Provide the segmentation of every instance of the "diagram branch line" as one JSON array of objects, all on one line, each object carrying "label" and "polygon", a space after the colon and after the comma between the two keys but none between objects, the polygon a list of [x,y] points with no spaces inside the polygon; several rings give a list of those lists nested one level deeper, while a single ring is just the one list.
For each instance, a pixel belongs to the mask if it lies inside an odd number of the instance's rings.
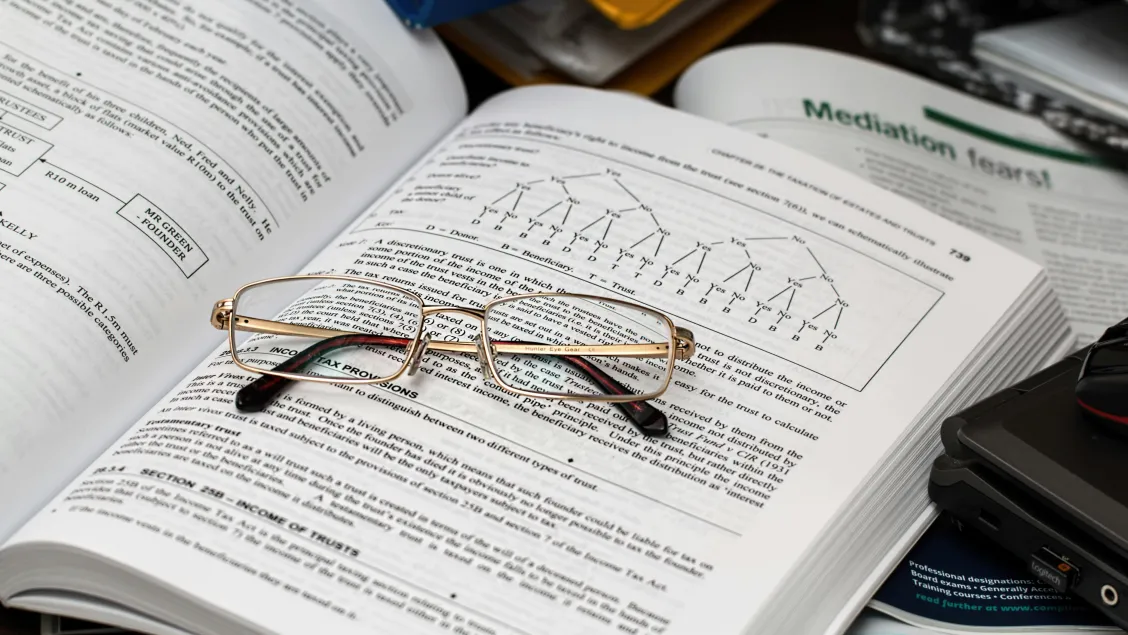
[{"label": "diagram branch line", "polygon": [[537,216],[538,218],[551,211],[563,203],[563,201],[559,201],[543,211],[539,214]]},{"label": "diagram branch line", "polygon": [[630,250],[636,247],[650,238],[657,232],[655,231],[649,234],[632,245],[631,244]]},{"label": "diagram branch line", "polygon": [[491,206],[497,204],[518,190],[514,188],[508,192],[497,199],[490,204]]},{"label": "diagram branch line", "polygon": [[78,176],[71,172],[45,160],[40,157],[39,161],[69,175],[73,179],[80,181],[112,198],[118,202],[123,206],[125,205],[125,201],[110,193],[102,188],[97,186],[83,178]]},{"label": "diagram branch line", "polygon": [[828,272],[826,270],[812,252],[808,246],[806,249],[818,266],[823,274],[825,274]]},{"label": "diagram branch line", "polygon": [[767,302],[770,302],[784,293],[790,289],[794,288],[790,286],[783,288],[780,292],[779,292],[767,300]]},{"label": "diagram branch line", "polygon": [[579,233],[581,233],[585,231],[604,219],[602,218],[598,218],[582,228]]},{"label": "diagram branch line", "polygon": [[817,319],[823,315],[825,314],[836,306],[836,304],[831,304],[831,305],[811,318],[813,320]]},{"label": "diagram branch line", "polygon": [[725,278],[723,282],[727,282],[738,275],[743,272],[747,269],[752,266],[750,262],[749,264],[740,269],[731,275],[729,277]]},{"label": "diagram branch line", "polygon": [[671,265],[676,265],[690,256],[697,252],[697,248],[695,248],[689,252],[676,260]]},{"label": "diagram branch line", "polygon": [[620,180],[616,178],[614,182],[637,202],[641,202],[626,186],[622,184]]}]

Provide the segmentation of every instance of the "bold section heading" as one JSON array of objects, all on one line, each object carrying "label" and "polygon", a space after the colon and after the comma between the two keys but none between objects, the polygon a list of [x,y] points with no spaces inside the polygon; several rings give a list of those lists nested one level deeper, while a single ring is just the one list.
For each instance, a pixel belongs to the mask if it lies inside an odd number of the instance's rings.
[{"label": "bold section heading", "polygon": [[869,112],[856,113],[833,107],[829,101],[823,101],[817,105],[810,99],[804,99],[803,104],[806,117],[836,122],[842,125],[872,132],[908,145],[920,148],[953,161],[957,160],[957,154],[953,145],[947,142],[935,139],[926,134],[919,133],[915,127],[909,124],[883,122],[877,113]]}]

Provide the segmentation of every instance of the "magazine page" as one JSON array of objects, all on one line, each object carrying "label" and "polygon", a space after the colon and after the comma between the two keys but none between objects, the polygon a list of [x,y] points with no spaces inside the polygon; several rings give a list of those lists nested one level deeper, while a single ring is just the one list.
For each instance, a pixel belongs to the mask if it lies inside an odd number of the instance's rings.
[{"label": "magazine page", "polygon": [[5,536],[111,442],[207,353],[215,338],[200,317],[202,304],[226,291],[231,279],[293,273],[462,116],[466,102],[453,64],[436,38],[406,32],[388,9],[375,3],[361,35],[327,12],[296,2],[178,2],[110,0],[82,5],[0,0],[0,289],[1,352],[9,361],[0,372],[0,464],[6,479],[20,486],[0,489],[0,536]]},{"label": "magazine page", "polygon": [[[669,434],[648,437],[610,404],[520,397],[482,380],[475,356],[429,351],[415,374],[386,384],[344,386],[300,381],[258,413],[238,412],[232,401],[253,376],[238,369],[222,346],[0,552],[0,567],[15,566],[38,545],[56,544],[155,580],[151,594],[122,595],[118,586],[26,575],[0,589],[13,606],[35,599],[30,589],[66,589],[104,598],[200,634],[242,628],[258,632],[368,632],[377,624],[389,632],[582,633],[667,630],[685,603],[737,553],[762,553],[763,570],[786,572],[951,375],[1042,273],[1033,263],[827,164],[767,141],[634,98],[581,89],[542,87],[509,91],[472,115],[307,269],[345,275],[413,289],[432,305],[476,307],[510,294],[558,291],[606,296],[658,309],[695,334],[696,352],[677,364],[667,392],[649,403],[668,418]],[[357,312],[376,292],[357,289],[342,297],[318,291],[294,303],[287,314],[371,333],[399,327],[401,314],[387,309]],[[424,326],[432,342],[470,341],[481,329],[471,313],[435,317]],[[778,577],[737,571],[748,602],[727,607],[748,619]],[[530,317],[523,336],[556,342],[563,324],[591,321],[542,311]],[[298,352],[257,334],[243,350],[281,361]],[[534,364],[518,378],[530,387],[552,379]]]},{"label": "magazine page", "polygon": [[674,98],[678,108],[760,134],[833,163],[975,231],[1044,265],[1067,311],[1080,342],[1090,341],[1128,313],[1128,176],[1032,118],[999,107],[898,70],[845,55],[796,46],[758,45],[720,51],[698,62],[680,79]]},{"label": "magazine page", "polygon": [[943,515],[922,537],[869,602],[872,608],[909,623],[947,633],[975,633],[999,629],[1013,633],[1070,634],[1099,631],[1117,633],[1123,632],[1096,610],[1077,597],[1060,593],[1036,579],[1025,569],[1021,560],[1005,552],[971,529],[961,531],[949,516]]}]

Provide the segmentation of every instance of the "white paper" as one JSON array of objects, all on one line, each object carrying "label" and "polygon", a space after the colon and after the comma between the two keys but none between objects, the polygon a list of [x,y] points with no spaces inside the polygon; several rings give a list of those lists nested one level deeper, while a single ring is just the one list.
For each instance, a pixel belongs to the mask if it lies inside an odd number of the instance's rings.
[{"label": "white paper", "polygon": [[0,535],[6,535],[91,460],[193,366],[219,340],[206,321],[208,305],[236,279],[290,272],[304,263],[458,118],[466,105],[451,60],[434,37],[411,35],[381,6],[359,36],[295,2],[107,2],[66,5],[0,0],[0,324],[0,353],[7,361],[0,373],[0,477],[14,485],[0,490]]}]

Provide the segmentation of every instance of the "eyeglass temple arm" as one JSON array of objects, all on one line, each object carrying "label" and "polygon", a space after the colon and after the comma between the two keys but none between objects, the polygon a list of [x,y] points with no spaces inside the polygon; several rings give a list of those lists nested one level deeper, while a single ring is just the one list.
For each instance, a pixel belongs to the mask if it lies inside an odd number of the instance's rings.
[{"label": "eyeglass temple arm", "polygon": [[[562,356],[569,355],[628,357],[640,358],[666,358],[669,353],[669,344],[665,342],[655,343],[565,346],[518,342],[493,342],[495,352],[505,354],[544,355]],[[277,335],[288,335],[315,338],[328,338],[358,334],[353,331],[345,331],[292,324],[231,314],[230,308],[222,301],[217,303],[211,320],[216,329],[227,330],[227,320],[235,319],[235,330]],[[690,359],[695,353],[695,340],[691,331],[678,327],[675,336],[675,355],[678,360]],[[476,354],[477,350],[475,342],[453,342],[433,341],[428,344],[428,350]]]},{"label": "eyeglass temple arm", "polygon": [[[277,372],[298,372],[315,360],[339,349],[356,346],[396,346],[407,348],[412,339],[353,333],[345,334],[320,340],[274,367]],[[260,411],[272,402],[280,392],[293,381],[288,378],[265,374],[238,391],[235,400],[236,407],[241,411]],[[668,433],[668,421],[666,415],[645,401],[613,403],[645,436],[662,436]],[[630,390],[582,357],[571,355],[558,355],[560,359],[585,375],[600,387],[605,394],[618,395],[634,394]],[[492,345],[510,344],[533,347],[533,343],[521,342],[493,342]],[[435,344],[429,344],[428,349],[440,350]]]},{"label": "eyeglass temple arm", "polygon": [[[275,366],[273,370],[279,372],[299,372],[310,363],[334,350],[351,346],[399,346],[405,348],[410,345],[410,341],[406,338],[376,336],[353,333],[322,339]],[[279,393],[294,381],[289,378],[271,375],[264,375],[238,390],[235,399],[236,408],[241,411],[257,412],[266,408],[276,397]]]}]

